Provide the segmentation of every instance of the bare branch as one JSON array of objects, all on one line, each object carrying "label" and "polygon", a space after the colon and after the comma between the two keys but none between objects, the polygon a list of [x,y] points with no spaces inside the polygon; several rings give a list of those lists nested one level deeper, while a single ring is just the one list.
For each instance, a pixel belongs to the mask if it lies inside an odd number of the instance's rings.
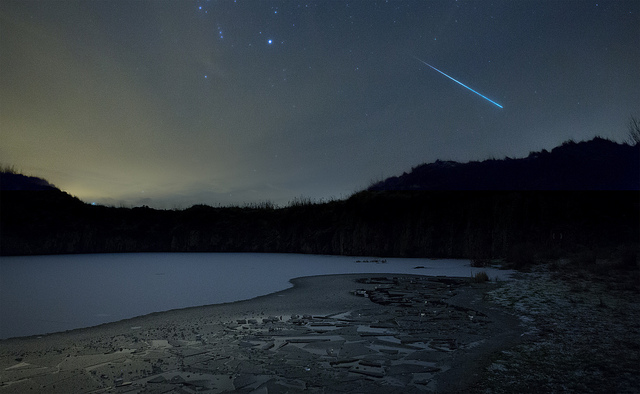
[{"label": "bare branch", "polygon": [[640,143],[640,120],[632,115],[628,124],[628,136],[627,141],[630,145],[634,146]]}]

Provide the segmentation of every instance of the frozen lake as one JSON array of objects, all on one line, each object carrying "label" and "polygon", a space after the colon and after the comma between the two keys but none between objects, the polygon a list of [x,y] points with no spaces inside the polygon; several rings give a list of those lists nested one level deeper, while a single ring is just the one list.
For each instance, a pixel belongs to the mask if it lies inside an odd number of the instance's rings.
[{"label": "frozen lake", "polygon": [[242,300],[279,291],[291,287],[289,280],[296,277],[330,274],[365,273],[384,273],[459,276],[467,277],[480,270],[486,271],[492,280],[497,276],[504,280],[508,279],[512,271],[470,267],[469,260],[442,260],[403,258],[386,258],[386,263],[361,261],[383,260],[380,258],[364,257],[288,254],[235,253],[134,253],[130,254],[102,254],[0,257],[0,338],[41,334],[91,326],[166,310]]}]

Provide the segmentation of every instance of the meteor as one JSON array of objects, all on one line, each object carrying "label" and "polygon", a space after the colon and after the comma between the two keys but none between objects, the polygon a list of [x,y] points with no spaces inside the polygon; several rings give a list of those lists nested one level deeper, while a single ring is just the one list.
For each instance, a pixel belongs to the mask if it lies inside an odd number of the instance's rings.
[{"label": "meteor", "polygon": [[483,98],[488,101],[492,103],[500,108],[503,108],[503,106],[490,99],[476,91],[443,72],[427,63],[420,59],[414,56],[415,59],[428,66],[432,69],[452,80],[462,86]]}]

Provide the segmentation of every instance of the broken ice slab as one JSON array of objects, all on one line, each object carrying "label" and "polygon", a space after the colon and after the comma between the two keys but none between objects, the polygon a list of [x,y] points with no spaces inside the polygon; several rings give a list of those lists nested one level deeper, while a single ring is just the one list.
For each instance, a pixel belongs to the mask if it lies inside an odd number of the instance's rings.
[{"label": "broken ice slab", "polygon": [[375,351],[368,347],[369,342],[364,341],[362,342],[357,342],[345,343],[339,351],[340,357],[349,358],[378,353]]},{"label": "broken ice slab", "polygon": [[342,359],[336,360],[329,363],[332,367],[341,368],[351,368],[351,367],[356,365],[359,361],[359,359],[355,358],[344,358]]},{"label": "broken ice slab", "polygon": [[379,367],[375,367],[367,366],[361,364],[353,366],[348,370],[351,372],[377,378],[381,378],[385,376],[385,372],[383,368]]}]

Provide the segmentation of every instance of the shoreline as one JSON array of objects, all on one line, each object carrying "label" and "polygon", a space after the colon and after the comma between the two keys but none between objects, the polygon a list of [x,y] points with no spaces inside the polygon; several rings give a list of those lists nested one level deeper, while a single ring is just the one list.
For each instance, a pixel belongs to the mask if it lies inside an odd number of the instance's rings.
[{"label": "shoreline", "polygon": [[[102,330],[120,330],[129,325],[137,328],[142,323],[154,324],[154,319],[176,319],[182,317],[190,317],[194,314],[206,313],[207,309],[221,309],[223,314],[229,314],[228,310],[243,308],[245,304],[250,308],[255,303],[254,309],[259,305],[268,307],[272,312],[279,309],[274,306],[275,302],[283,299],[273,297],[285,297],[287,292],[291,292],[293,297],[303,297],[302,293],[305,289],[315,287],[312,283],[318,280],[325,280],[331,278],[357,276],[413,276],[408,274],[388,273],[364,273],[362,274],[338,274],[303,276],[290,279],[289,283],[293,286],[278,291],[242,300],[172,309],[164,311],[151,312],[146,314],[91,326],[53,332],[0,339],[0,345],[14,341],[42,339],[50,339],[57,336],[81,335],[95,330],[97,334]],[[340,294],[342,298],[338,302],[350,297]],[[330,290],[337,289],[341,286],[330,286]],[[291,308],[285,307],[283,312]],[[323,282],[326,287],[328,282]],[[230,313],[234,316],[238,314]]]},{"label": "shoreline", "polygon": [[[473,269],[467,260],[415,259],[394,258],[383,264],[371,262],[359,264],[356,257],[288,254],[213,254],[209,253],[177,254],[149,254],[29,257],[16,259],[0,259],[0,269],[3,273],[0,286],[0,302],[4,320],[0,325],[0,339],[46,334],[90,327],[163,311],[246,300],[292,287],[290,280],[297,277],[331,274],[366,273],[376,272],[457,276],[468,276]],[[483,269],[492,277],[508,277],[512,272],[491,267]]]},{"label": "shoreline", "polygon": [[[435,390],[447,392],[456,391],[472,385],[488,361],[488,355],[518,341],[521,331],[517,318],[502,312],[483,300],[484,291],[497,287],[493,284],[470,284],[468,278],[448,278],[417,275],[375,273],[308,276],[292,279],[293,287],[247,300],[159,312],[97,326],[43,335],[0,340],[0,393],[81,391],[106,392],[123,385],[136,392],[173,384],[219,392],[270,387],[272,391],[284,387],[314,391],[346,384],[354,391]],[[355,290],[368,292],[369,298],[353,295]],[[380,278],[370,283],[357,283],[357,279],[370,280]],[[189,379],[196,379],[201,383],[188,383]],[[171,383],[174,378],[185,382]],[[372,302],[375,297],[383,303]]]}]

